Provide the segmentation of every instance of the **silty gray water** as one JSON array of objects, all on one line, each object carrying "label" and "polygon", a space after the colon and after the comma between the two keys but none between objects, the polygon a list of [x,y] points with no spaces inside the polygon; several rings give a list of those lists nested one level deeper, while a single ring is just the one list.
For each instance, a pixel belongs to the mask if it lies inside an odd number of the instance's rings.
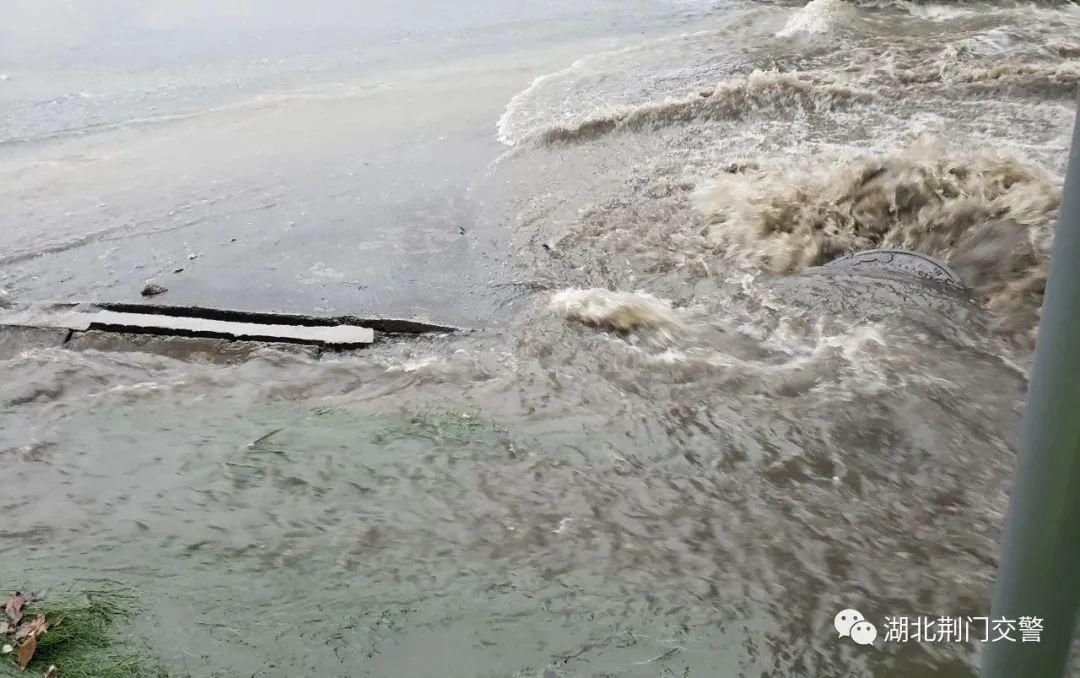
[{"label": "silty gray water", "polygon": [[[868,649],[834,637],[833,614],[851,606],[867,615],[987,615],[990,590],[1077,84],[1077,10],[1064,6],[853,4],[816,0],[808,5],[716,5],[698,30],[637,39],[566,62],[518,92],[489,127],[506,149],[468,183],[470,226],[498,236],[476,242],[486,264],[480,332],[382,344],[357,354],[313,360],[268,350],[251,361],[227,366],[182,362],[147,354],[39,350],[6,362],[0,395],[5,476],[5,568],[49,579],[102,575],[133,583],[149,601],[147,632],[174,668],[197,675],[974,676],[975,644],[884,644]],[[969,293],[820,265],[854,248],[905,247],[938,257],[965,279]]]}]

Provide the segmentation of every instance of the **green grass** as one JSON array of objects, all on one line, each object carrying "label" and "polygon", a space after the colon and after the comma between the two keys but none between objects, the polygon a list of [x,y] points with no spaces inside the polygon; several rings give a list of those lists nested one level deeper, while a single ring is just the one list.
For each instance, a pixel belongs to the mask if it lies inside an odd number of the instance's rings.
[{"label": "green grass", "polygon": [[[133,618],[139,611],[138,601],[130,591],[113,582],[94,582],[79,588],[72,587],[49,594],[46,600],[26,605],[23,619],[32,619],[43,613],[49,625],[48,631],[39,638],[36,652],[25,672],[20,671],[16,662],[17,650],[0,658],[0,676],[42,676],[50,665],[57,665],[60,678],[166,678],[168,674],[158,658],[141,642],[120,636],[118,628]],[[6,591],[4,599],[13,592]]]}]

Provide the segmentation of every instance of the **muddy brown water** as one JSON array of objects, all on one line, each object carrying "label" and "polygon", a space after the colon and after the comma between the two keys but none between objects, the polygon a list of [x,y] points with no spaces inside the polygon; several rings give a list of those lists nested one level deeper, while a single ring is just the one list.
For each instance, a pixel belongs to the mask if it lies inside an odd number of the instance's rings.
[{"label": "muddy brown water", "polygon": [[[135,586],[148,608],[137,626],[176,672],[200,676],[975,676],[977,643],[878,643],[870,649],[836,637],[832,616],[851,606],[882,627],[885,616],[986,615],[994,571],[1078,78],[1077,9],[1058,5],[844,3],[818,0],[806,5],[694,3],[696,29],[643,34],[576,55],[511,92],[477,144],[502,143],[473,175],[455,215],[468,214],[468,275],[461,279],[469,310],[435,304],[424,315],[449,321],[470,316],[477,331],[382,342],[364,351],[320,358],[262,348],[241,361],[180,360],[142,351],[30,349],[0,363],[0,461],[3,471],[2,573],[37,587],[74,578],[107,577]],[[908,248],[939,258],[965,280],[966,293],[910,278],[820,265],[863,247]],[[33,298],[50,266],[104,245],[90,242],[8,265],[7,285],[16,301]],[[187,119],[145,131],[106,130],[166,144],[169,130],[184,138]],[[56,145],[17,147],[43,173]],[[333,280],[344,260],[311,267],[304,275]],[[99,150],[112,141],[90,134],[60,141]],[[438,238],[414,256],[441,268]],[[41,196],[29,183],[7,189],[14,196]],[[34,241],[23,233],[8,243],[16,254]]]}]

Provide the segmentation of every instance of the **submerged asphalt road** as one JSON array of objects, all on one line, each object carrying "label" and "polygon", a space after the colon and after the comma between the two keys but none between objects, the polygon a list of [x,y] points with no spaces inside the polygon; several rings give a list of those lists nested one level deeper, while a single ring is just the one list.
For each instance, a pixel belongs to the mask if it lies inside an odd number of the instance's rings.
[{"label": "submerged asphalt road", "polygon": [[176,119],[151,121],[110,130],[17,146],[3,161],[14,228],[4,228],[4,282],[16,299],[135,301],[147,280],[169,288],[154,302],[299,313],[346,313],[438,317],[470,322],[482,315],[484,257],[493,245],[490,234],[474,227],[467,185],[499,151],[496,141],[480,137],[497,105],[474,117],[451,100],[435,109],[405,104],[451,85],[435,76],[430,80],[365,87],[339,86],[326,93],[296,94]]},{"label": "submerged asphalt road", "polygon": [[653,21],[673,30],[694,20],[693,10],[672,17],[670,1],[642,0],[632,14],[619,2],[529,3],[511,8],[480,0],[449,7],[422,2],[326,3],[304,9],[283,1],[253,8],[243,3],[52,3],[51,14],[36,2],[16,2],[0,33],[0,288],[16,301],[135,301],[150,280],[169,288],[155,302],[266,311],[413,317],[481,327],[515,292],[508,261],[506,197],[528,189],[493,178],[492,165],[508,149],[496,140],[495,123],[509,100],[535,77],[601,46],[610,48]]}]

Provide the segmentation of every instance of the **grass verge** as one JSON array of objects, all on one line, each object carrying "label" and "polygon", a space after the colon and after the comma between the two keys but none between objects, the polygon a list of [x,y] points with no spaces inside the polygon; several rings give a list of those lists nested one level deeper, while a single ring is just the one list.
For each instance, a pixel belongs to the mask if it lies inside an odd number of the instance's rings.
[{"label": "grass verge", "polygon": [[[129,590],[113,582],[93,582],[81,587],[72,587],[50,592],[46,599],[26,604],[23,610],[23,620],[44,615],[50,628],[37,639],[37,648],[26,670],[20,671],[17,661],[18,649],[0,657],[0,676],[9,677],[43,676],[51,665],[57,666],[59,678],[167,678],[168,674],[160,660],[144,643],[121,634],[119,629],[139,612],[138,600]],[[9,634],[0,643],[14,644]]]}]

